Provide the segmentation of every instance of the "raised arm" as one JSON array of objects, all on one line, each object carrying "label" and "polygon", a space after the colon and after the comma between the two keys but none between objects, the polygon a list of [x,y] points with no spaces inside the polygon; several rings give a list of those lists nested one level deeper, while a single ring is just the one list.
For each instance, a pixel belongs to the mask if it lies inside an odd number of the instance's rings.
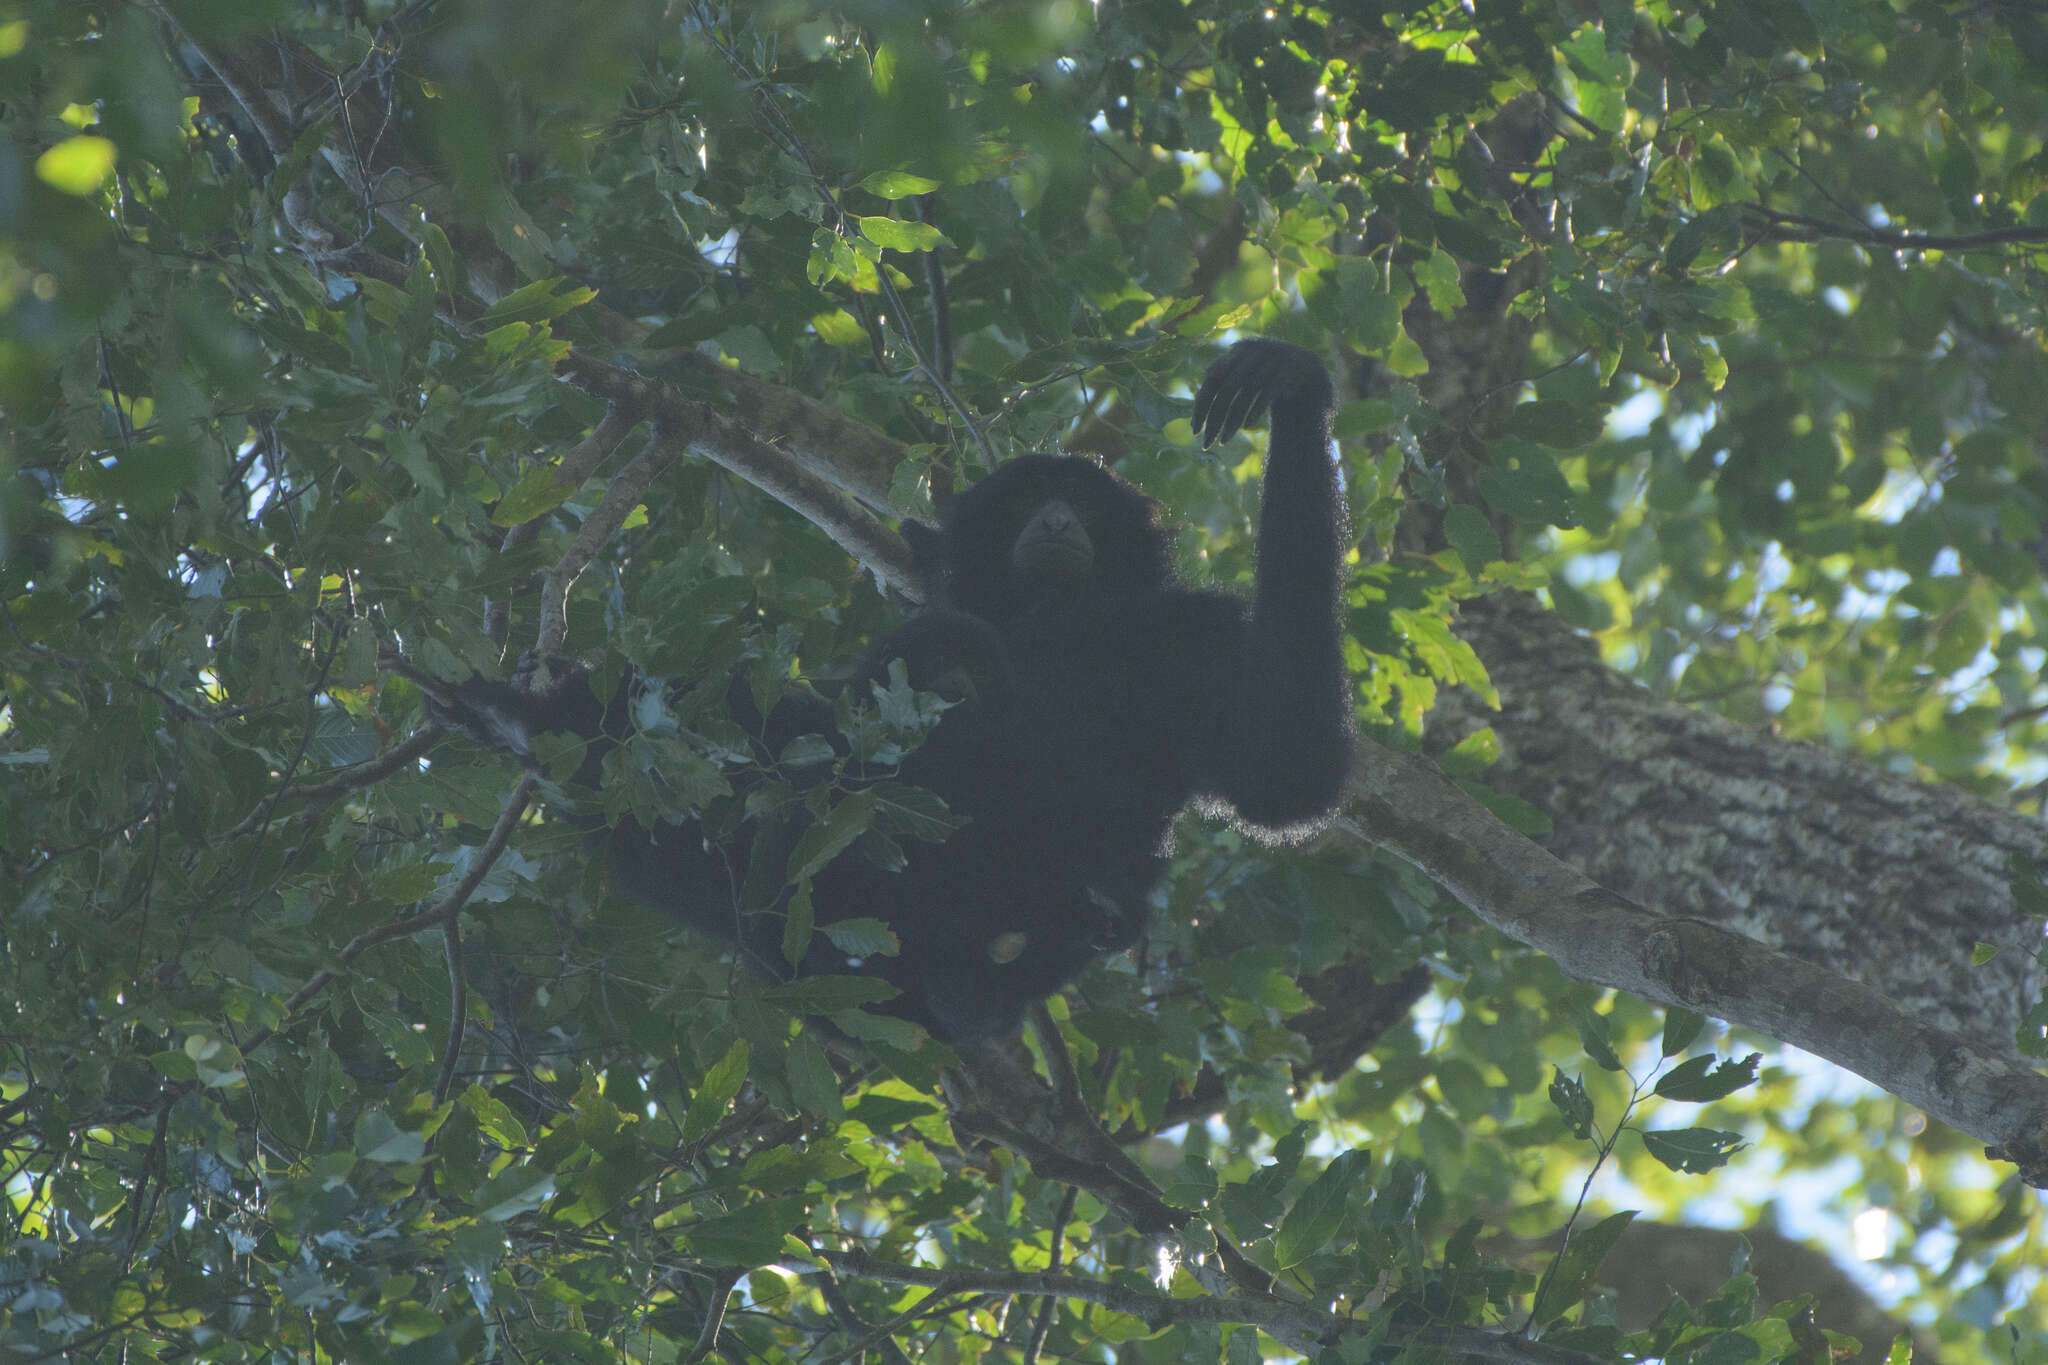
[{"label": "raised arm", "polygon": [[1210,368],[1196,396],[1193,421],[1205,447],[1228,437],[1266,411],[1271,417],[1258,541],[1255,594],[1203,757],[1212,779],[1243,818],[1257,825],[1280,829],[1312,821],[1334,810],[1350,763],[1351,713],[1338,618],[1345,519],[1337,472],[1330,448],[1334,394],[1328,372],[1313,354],[1289,343],[1254,338],[1238,343]]}]

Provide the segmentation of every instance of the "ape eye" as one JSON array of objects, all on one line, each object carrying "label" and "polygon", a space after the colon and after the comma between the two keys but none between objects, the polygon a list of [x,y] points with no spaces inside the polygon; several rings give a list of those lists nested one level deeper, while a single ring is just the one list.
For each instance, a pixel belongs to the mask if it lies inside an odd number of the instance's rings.
[{"label": "ape eye", "polygon": [[1006,965],[1015,961],[1022,956],[1028,945],[1028,937],[1024,932],[1012,930],[998,935],[988,943],[986,950],[989,959],[997,964]]}]

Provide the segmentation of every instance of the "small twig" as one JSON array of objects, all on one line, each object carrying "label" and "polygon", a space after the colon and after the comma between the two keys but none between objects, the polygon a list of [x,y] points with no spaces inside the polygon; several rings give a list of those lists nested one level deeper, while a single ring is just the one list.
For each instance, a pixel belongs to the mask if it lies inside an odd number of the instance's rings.
[{"label": "small twig", "polygon": [[[1056,1273],[1061,1270],[1064,1258],[1064,1229],[1074,1215],[1079,1193],[1079,1188],[1069,1185],[1053,1222],[1048,1273]],[[1046,1342],[1058,1302],[1056,1298],[1048,1296],[1041,1301],[1024,1356],[1023,1365],[1037,1365]]]},{"label": "small twig", "polygon": [[119,1274],[125,1277],[131,1266],[142,1236],[154,1216],[162,1191],[167,1168],[166,1160],[168,1125],[171,1105],[166,1104],[158,1108],[154,1132],[137,1180],[137,1187],[128,1195],[131,1210],[129,1234]]},{"label": "small twig", "polygon": [[520,779],[485,844],[478,849],[468,873],[432,909],[420,915],[404,917],[358,935],[337,954],[337,967],[318,970],[284,1004],[278,1024],[259,1029],[242,1047],[245,1054],[273,1038],[281,1024],[334,980],[340,969],[374,947],[452,922],[472,895],[509,842],[510,835],[524,813],[538,784],[536,774],[524,773]]},{"label": "small twig", "polygon": [[1055,1093],[1062,1108],[1068,1112],[1084,1112],[1087,1108],[1081,1092],[1078,1075],[1057,1024],[1043,1000],[1033,1003],[1030,1017]]},{"label": "small twig", "polygon": [[683,1365],[696,1365],[717,1349],[718,1338],[724,1321],[730,1296],[740,1277],[740,1271],[729,1270],[720,1272],[713,1277],[712,1298],[697,1340],[691,1351],[683,1359]]},{"label": "small twig", "polygon": [[[327,681],[346,639],[346,632],[329,631],[330,642],[326,655],[310,685],[306,689],[305,716],[296,750],[280,770],[281,783],[288,782],[289,777],[299,769],[310,749],[319,721],[319,699],[327,690]],[[255,821],[254,830],[259,833],[269,825],[270,817],[292,787],[282,784],[269,800],[261,805],[249,818]],[[315,578],[314,585],[316,604],[318,584]]]},{"label": "small twig", "polygon": [[[860,1337],[848,1351],[841,1353],[847,1359],[864,1359],[869,1347],[879,1347],[888,1359],[889,1365],[912,1365],[896,1341],[893,1334],[899,1322],[919,1313],[938,1296],[929,1296],[907,1313],[879,1327],[871,1327],[854,1309],[845,1295],[843,1284],[827,1265],[819,1276],[821,1291],[832,1314],[860,1330]],[[817,1365],[831,1365],[830,1359]]]},{"label": "small twig", "polygon": [[292,799],[316,802],[331,800],[357,790],[371,786],[403,768],[411,766],[447,733],[436,721],[424,724],[405,740],[377,758],[344,770],[326,781],[291,787],[262,803],[247,818],[211,841],[217,846],[248,834],[267,818],[270,809],[279,801]]},{"label": "small twig", "polygon": [[466,976],[462,969],[459,918],[452,917],[443,924],[443,946],[450,984],[450,1016],[443,1063],[434,1088],[434,1100],[437,1107],[445,1102],[453,1082],[465,1034],[467,990]]},{"label": "small twig", "polygon": [[[995,452],[984,431],[952,387],[950,321],[946,314],[944,277],[934,252],[923,252],[928,279],[937,276],[932,292],[935,323],[933,353],[928,353],[906,322],[912,312],[885,271],[877,271],[878,290],[890,313],[899,323],[899,333],[917,368],[976,444],[985,469],[996,468]],[[774,85],[747,67],[732,46],[721,39],[702,3],[695,5],[698,22],[711,43],[755,95],[754,108],[763,133],[804,166],[829,221],[839,235],[850,238],[859,235],[814,154],[773,98]],[[929,222],[921,205],[913,205],[921,221]]]},{"label": "small twig", "polygon": [[[563,458],[555,476],[556,486],[572,491],[581,485],[643,419],[642,413],[614,401],[608,405],[605,415],[586,438]],[[508,596],[486,600],[484,618],[485,633],[502,645],[508,630]],[[499,554],[508,553],[532,541],[547,522],[545,514],[510,527],[499,545]],[[527,587],[519,586],[511,591],[524,592]]]},{"label": "small twig", "polygon": [[542,596],[541,622],[535,650],[541,658],[550,658],[560,653],[567,634],[567,596],[576,578],[620,529],[659,474],[681,457],[684,449],[665,423],[657,419],[646,448],[611,483],[598,505],[583,522],[569,548],[547,572]]}]

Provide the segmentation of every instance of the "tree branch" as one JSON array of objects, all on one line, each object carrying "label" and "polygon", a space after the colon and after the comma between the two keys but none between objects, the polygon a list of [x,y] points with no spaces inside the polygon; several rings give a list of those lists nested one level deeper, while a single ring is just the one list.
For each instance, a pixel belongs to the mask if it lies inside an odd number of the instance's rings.
[{"label": "tree branch", "polygon": [[1608,891],[1510,828],[1448,780],[1429,759],[1362,742],[1342,827],[1405,858],[1490,926],[1551,956],[1568,976],[1751,1027],[1845,1067],[1988,1145],[1991,1159],[2015,1162],[2028,1184],[2048,1189],[2048,1078],[1905,1012],[1883,994],[1705,921],[1661,916]]},{"label": "tree branch", "polygon": [[509,842],[510,835],[524,813],[538,784],[534,773],[522,774],[484,845],[478,849],[466,874],[433,908],[422,914],[398,919],[359,934],[337,954],[336,966],[315,972],[282,1006],[279,1024],[259,1029],[240,1046],[245,1054],[268,1041],[288,1018],[332,982],[342,968],[374,947],[452,922],[473,894]]},{"label": "tree branch", "polygon": [[[858,1250],[850,1252],[820,1252],[821,1259],[836,1272],[882,1282],[931,1287],[943,1293],[975,1293],[1062,1298],[1095,1304],[1160,1327],[1179,1324],[1252,1325],[1291,1348],[1307,1353],[1350,1332],[1364,1332],[1368,1325],[1364,1318],[1349,1318],[1304,1305],[1250,1297],[1178,1298],[1056,1273],[928,1268],[881,1260]],[[1433,1325],[1396,1326],[1386,1335],[1389,1343],[1437,1348],[1455,1360],[1512,1365],[1594,1365],[1594,1357],[1521,1338],[1467,1327]]]},{"label": "tree branch", "polygon": [[1849,241],[1878,248],[1902,251],[1966,251],[2007,244],[2048,245],[2048,227],[2012,227],[1965,234],[1933,234],[1917,232],[1889,232],[1856,224],[1839,222],[1769,208],[1758,204],[1744,204],[1742,212],[1763,240],[1796,242]]}]

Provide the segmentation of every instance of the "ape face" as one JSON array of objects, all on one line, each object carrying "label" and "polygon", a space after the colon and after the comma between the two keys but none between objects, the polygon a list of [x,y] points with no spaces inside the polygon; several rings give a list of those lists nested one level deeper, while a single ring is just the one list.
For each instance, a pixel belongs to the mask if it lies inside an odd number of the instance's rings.
[{"label": "ape face", "polygon": [[1011,461],[953,502],[941,531],[910,522],[903,528],[921,570],[947,605],[990,621],[998,628],[1045,602],[1077,594],[1141,594],[1163,590],[1170,580],[1169,542],[1156,523],[1156,504],[1090,459],[1074,457],[1029,456]]},{"label": "ape face", "polygon": [[1094,571],[1094,547],[1082,517],[1063,500],[1054,499],[1041,504],[1016,537],[1011,554],[1011,565],[1022,578],[1050,583],[1084,580]]}]

